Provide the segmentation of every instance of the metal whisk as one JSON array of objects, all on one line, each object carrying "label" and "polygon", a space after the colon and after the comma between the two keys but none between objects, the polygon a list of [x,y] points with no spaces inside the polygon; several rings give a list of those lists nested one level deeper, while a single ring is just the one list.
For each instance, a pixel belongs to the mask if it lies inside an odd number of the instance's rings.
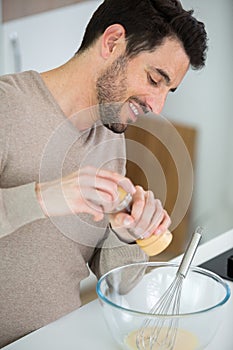
[{"label": "metal whisk", "polygon": [[154,320],[149,318],[144,321],[137,335],[136,340],[137,350],[171,350],[174,348],[178,326],[178,318],[174,317],[170,318],[167,325],[166,317],[162,317],[160,316],[175,315],[179,315],[180,301],[183,281],[187,274],[201,238],[203,229],[198,227],[195,231],[181,261],[174,280],[158,301],[150,311],[150,314],[158,315],[158,319]]}]

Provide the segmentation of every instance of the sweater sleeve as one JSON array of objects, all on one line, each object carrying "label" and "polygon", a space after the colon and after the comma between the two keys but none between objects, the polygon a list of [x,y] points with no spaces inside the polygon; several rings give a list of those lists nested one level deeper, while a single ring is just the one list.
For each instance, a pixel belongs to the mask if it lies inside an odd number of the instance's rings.
[{"label": "sweater sleeve", "polygon": [[121,241],[117,237],[114,233],[107,229],[108,231],[106,234],[107,238],[104,240],[101,248],[96,248],[95,252],[90,263],[90,267],[94,274],[99,278],[104,274],[114,268],[124,265],[132,263],[140,262],[144,262],[148,261],[149,257],[143,252],[137,244],[130,245]]},{"label": "sweater sleeve", "polygon": [[0,238],[13,232],[22,226],[33,221],[40,219],[45,218],[45,216],[37,200],[35,190],[35,183],[31,183],[13,188],[4,189],[0,189]]},{"label": "sweater sleeve", "polygon": [[[1,238],[15,231],[19,228],[38,219],[45,218],[44,214],[37,200],[35,190],[35,182],[30,182],[30,183],[14,187],[6,187],[0,184],[0,238]],[[8,168],[8,161],[10,144],[12,136],[12,123],[9,117],[10,110],[9,105],[11,101],[10,98],[10,94],[5,93],[0,90],[0,96],[3,102],[0,106],[0,180],[5,168]]]}]

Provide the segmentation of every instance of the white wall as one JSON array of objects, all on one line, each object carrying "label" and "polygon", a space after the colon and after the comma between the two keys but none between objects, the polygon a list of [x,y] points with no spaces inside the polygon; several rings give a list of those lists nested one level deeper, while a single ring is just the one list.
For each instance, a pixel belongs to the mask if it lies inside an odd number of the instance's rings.
[{"label": "white wall", "polygon": [[102,1],[93,0],[79,3],[75,5],[64,7],[59,9],[36,15],[22,18],[5,23],[3,31],[4,37],[4,55],[5,73],[11,73],[14,69],[14,63],[12,47],[10,39],[13,33],[17,33],[19,41],[20,50],[22,58],[22,70],[34,69],[41,72],[56,67],[71,58],[80,45],[85,27],[92,13]]},{"label": "white wall", "polygon": [[[232,207],[233,189],[231,185],[233,172],[232,148],[233,142],[230,136],[233,125],[231,113],[233,101],[231,93],[233,47],[232,43],[233,23],[232,19],[233,7],[233,0],[183,0],[182,2],[185,8],[193,7],[199,19],[205,21],[209,37],[209,49],[206,69],[199,72],[190,71],[176,93],[168,98],[163,114],[172,120],[195,126],[198,130],[198,145],[196,161],[194,197],[193,225],[202,224],[206,229],[207,238],[222,232],[233,226],[233,219],[231,213]],[[32,69],[43,71],[62,64],[72,56],[79,46],[86,25],[92,13],[102,1],[93,0],[41,14],[23,18],[5,23],[3,27],[4,61],[5,73],[14,72],[14,64],[12,47],[9,36],[16,32],[19,39],[19,47],[22,57],[22,70]],[[227,158],[223,155],[227,154]]]}]

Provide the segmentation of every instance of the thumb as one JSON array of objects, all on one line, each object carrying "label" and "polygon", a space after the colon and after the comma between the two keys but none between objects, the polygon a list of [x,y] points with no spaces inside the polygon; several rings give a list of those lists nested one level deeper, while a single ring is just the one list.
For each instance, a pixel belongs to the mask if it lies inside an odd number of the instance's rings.
[{"label": "thumb", "polygon": [[117,213],[114,217],[112,221],[111,219],[112,224],[116,227],[124,227],[126,228],[130,226],[134,223],[134,221],[132,217],[126,213]]}]

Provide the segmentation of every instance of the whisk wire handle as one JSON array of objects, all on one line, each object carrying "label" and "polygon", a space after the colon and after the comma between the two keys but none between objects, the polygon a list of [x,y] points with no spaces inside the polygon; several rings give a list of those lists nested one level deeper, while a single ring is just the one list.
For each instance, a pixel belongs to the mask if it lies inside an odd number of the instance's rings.
[{"label": "whisk wire handle", "polygon": [[203,230],[201,227],[197,227],[187,248],[184,254],[181,262],[178,269],[177,274],[177,275],[181,275],[184,277],[186,277],[188,271],[191,264],[196,251],[199,243],[201,239]]}]

